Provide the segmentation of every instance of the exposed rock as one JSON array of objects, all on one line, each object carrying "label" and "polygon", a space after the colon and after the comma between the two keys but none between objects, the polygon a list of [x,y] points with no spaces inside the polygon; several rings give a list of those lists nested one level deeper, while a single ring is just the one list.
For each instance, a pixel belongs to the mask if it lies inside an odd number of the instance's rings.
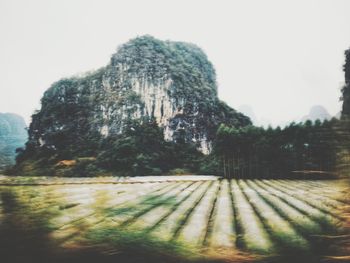
[{"label": "exposed rock", "polygon": [[40,111],[33,115],[29,131],[29,138],[28,147],[45,147],[53,149],[60,147],[69,147],[72,143],[84,145],[91,141],[92,136],[101,140],[110,136],[122,133],[126,123],[130,120],[146,118],[155,118],[159,126],[163,128],[164,138],[168,141],[177,141],[181,135],[186,142],[194,142],[202,152],[208,154],[218,126],[222,123],[238,127],[250,124],[249,118],[229,107],[218,99],[215,70],[202,50],[195,45],[181,42],[161,41],[149,36],[142,36],[134,39],[119,47],[116,53],[112,55],[110,63],[99,70],[82,76],[63,79],[53,84],[44,94]]}]

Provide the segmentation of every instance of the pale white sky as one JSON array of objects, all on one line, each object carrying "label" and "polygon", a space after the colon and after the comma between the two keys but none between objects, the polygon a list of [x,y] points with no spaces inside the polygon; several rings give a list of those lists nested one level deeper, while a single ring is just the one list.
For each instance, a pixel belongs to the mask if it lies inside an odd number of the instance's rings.
[{"label": "pale white sky", "polygon": [[315,0],[285,1],[281,0],[257,1],[214,0],[210,1],[200,0],[132,0],[116,1],[98,0],[94,1],[84,0],[0,0],[0,112],[13,112],[23,115],[28,123],[32,112],[40,107],[39,101],[44,91],[55,81],[61,78],[101,67],[108,63],[111,54],[115,52],[117,46],[138,35],[149,34],[161,39],[192,42],[203,48],[216,68],[219,88],[219,96],[231,106],[237,108],[244,103],[252,106],[258,118],[270,120],[272,124],[284,123],[307,114],[311,106],[318,104],[323,105],[332,115],[340,111],[340,89],[343,83],[344,50],[350,47],[350,1],[332,0],[327,1]]}]

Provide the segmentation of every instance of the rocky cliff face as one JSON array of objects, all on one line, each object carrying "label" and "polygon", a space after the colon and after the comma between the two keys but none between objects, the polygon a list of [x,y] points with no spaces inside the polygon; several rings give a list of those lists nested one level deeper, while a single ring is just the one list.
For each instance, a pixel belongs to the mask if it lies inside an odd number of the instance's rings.
[{"label": "rocky cliff face", "polygon": [[202,50],[195,45],[181,42],[161,41],[149,36],[142,36],[134,39],[119,47],[116,53],[112,55],[110,63],[105,67],[95,72],[88,73],[83,76],[60,80],[52,85],[44,94],[40,111],[34,114],[32,120],[29,131],[29,141],[27,147],[35,148],[44,146],[54,150],[60,147],[68,147],[71,141],[77,143],[80,139],[82,144],[86,145],[92,137],[102,139],[122,133],[126,123],[130,120],[146,118],[154,118],[163,130],[165,141],[176,141],[180,139],[195,143],[203,153],[208,154],[211,150],[211,144],[219,124],[224,123],[238,127],[250,124],[249,118],[237,112],[218,99],[215,70]]},{"label": "rocky cliff face", "polygon": [[8,165],[14,164],[16,152],[15,154],[16,148],[23,147],[25,142],[27,138],[27,133],[25,129],[26,126],[24,120],[21,116],[11,113],[0,113],[0,169]]}]

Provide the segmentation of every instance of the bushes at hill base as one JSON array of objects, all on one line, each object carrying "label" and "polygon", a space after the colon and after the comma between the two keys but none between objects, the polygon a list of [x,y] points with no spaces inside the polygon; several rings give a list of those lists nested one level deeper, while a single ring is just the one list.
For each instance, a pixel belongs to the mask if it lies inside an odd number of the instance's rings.
[{"label": "bushes at hill base", "polygon": [[[131,121],[124,133],[117,136],[111,136],[96,144],[98,147],[94,156],[78,155],[61,153],[56,149],[41,148],[32,152],[32,158],[27,158],[12,169],[12,173],[31,175],[84,176],[106,175],[125,176],[159,175],[166,174],[187,174],[220,175],[229,178],[300,178],[300,170],[304,174],[323,174],[332,175],[350,170],[343,160],[349,160],[350,146],[350,135],[349,122],[333,119],[329,121],[319,122],[293,123],[282,129],[278,127],[274,129],[249,126],[239,129],[222,125],[218,129],[211,154],[205,155],[198,151],[195,144],[185,143],[180,134],[177,142],[168,142],[163,139],[162,129],[158,127],[154,120]],[[28,154],[28,150],[20,153],[17,159],[21,159],[23,154]],[[68,156],[73,158],[62,158]]]}]

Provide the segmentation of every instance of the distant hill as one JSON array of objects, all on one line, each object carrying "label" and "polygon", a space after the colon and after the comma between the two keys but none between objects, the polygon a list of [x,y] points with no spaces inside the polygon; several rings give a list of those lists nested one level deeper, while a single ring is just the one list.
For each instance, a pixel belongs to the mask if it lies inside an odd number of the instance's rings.
[{"label": "distant hill", "polygon": [[[60,80],[52,85],[44,94],[40,111],[34,115],[29,130],[29,140],[31,144],[43,146],[59,151],[63,147],[62,151],[72,148],[77,150],[74,155],[82,154],[78,147],[90,140],[100,141],[107,137],[123,133],[126,124],[131,120],[136,120],[142,118],[154,118],[159,126],[163,129],[164,139],[168,141],[176,141],[179,133],[183,134],[186,142],[195,142],[200,150],[204,153],[209,153],[219,124],[224,123],[239,127],[250,124],[250,120],[218,99],[215,69],[203,51],[195,45],[190,43],[167,41],[162,41],[149,36],[142,36],[131,40],[118,48],[117,52],[113,54],[108,65],[93,73],[89,73],[84,76]],[[77,139],[85,137],[81,143]]]},{"label": "distant hill", "polygon": [[322,121],[331,119],[332,117],[324,107],[320,105],[314,105],[316,106],[312,106],[308,114],[302,117],[300,121],[304,122],[307,120],[315,121],[318,119]]},{"label": "distant hill", "polygon": [[[19,171],[29,163],[41,160],[52,165],[61,161],[89,157],[96,158],[96,163],[101,167],[119,172],[123,169],[127,172],[134,171],[138,173],[157,173],[151,169],[163,166],[161,173],[170,168],[163,165],[179,159],[179,151],[190,145],[204,154],[209,154],[212,149],[212,143],[215,139],[218,127],[222,124],[238,128],[251,124],[250,119],[229,106],[218,98],[215,69],[202,49],[191,43],[158,40],[150,36],[142,36],[131,40],[119,47],[106,66],[96,71],[58,81],[45,91],[41,100],[41,108],[33,116],[28,132],[29,136],[25,151],[21,154],[17,164]],[[161,159],[170,152],[174,153],[175,158]],[[146,140],[144,135],[152,131],[155,135]],[[159,150],[169,146],[174,150]],[[145,127],[147,123],[154,126],[148,129]],[[158,142],[151,143],[151,138]],[[158,130],[161,134],[158,138]],[[158,145],[157,149],[151,150]]]},{"label": "distant hill", "polygon": [[[263,117],[259,117],[256,115],[254,110],[252,106],[247,104],[245,104],[240,106],[239,105],[238,111],[245,115],[249,117],[253,124],[253,125],[262,127],[266,127],[273,126],[272,123],[272,122],[269,118]],[[284,121],[286,122],[281,122],[276,125],[278,125],[282,127],[291,122],[287,121]]]},{"label": "distant hill", "polygon": [[26,125],[24,119],[20,116],[16,114],[10,113],[0,113],[0,170],[7,166],[15,163],[15,157],[16,153],[15,152],[16,148],[23,147],[27,139]]},{"label": "distant hill", "polygon": [[[315,105],[310,108],[310,110],[307,114],[302,117],[297,117],[293,119],[286,120],[282,122],[279,122],[276,126],[284,127],[292,122],[304,122],[308,120],[315,121],[318,119],[322,121],[327,120],[329,120],[334,117],[340,119],[341,113],[341,112],[338,113],[334,116],[333,116],[328,112],[326,108],[321,105]],[[246,104],[239,106],[238,111],[242,113],[250,118],[254,125],[258,126],[269,127],[267,126],[272,126],[271,122],[272,121],[267,118],[260,118],[256,115],[252,106]]]},{"label": "distant hill", "polygon": [[238,109],[238,111],[249,117],[254,125],[258,125],[258,120],[254,111],[253,108],[249,105],[243,104],[245,105],[241,105]]}]

